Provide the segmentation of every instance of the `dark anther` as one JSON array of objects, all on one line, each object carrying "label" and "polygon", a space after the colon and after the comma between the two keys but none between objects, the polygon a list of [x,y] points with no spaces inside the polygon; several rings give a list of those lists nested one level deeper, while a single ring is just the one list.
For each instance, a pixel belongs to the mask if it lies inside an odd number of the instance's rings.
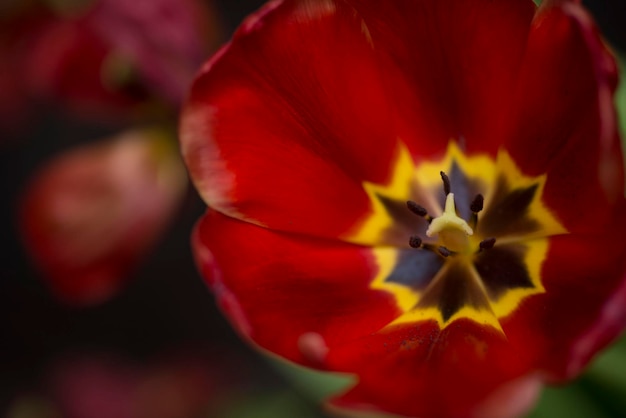
[{"label": "dark anther", "polygon": [[418,236],[411,236],[409,240],[409,246],[413,248],[420,248],[420,247],[422,244],[422,239]]},{"label": "dark anther", "polygon": [[426,209],[415,202],[413,201],[407,201],[407,206],[410,211],[417,215],[422,217],[426,217],[428,214]]},{"label": "dark anther", "polygon": [[443,256],[443,257],[447,257],[451,255],[452,253],[450,250],[443,246],[440,246],[438,249],[439,254]]},{"label": "dark anther", "polygon": [[451,189],[450,180],[446,173],[442,171],[440,173],[443,183],[444,192],[446,196],[451,192]]},{"label": "dark anther", "polygon": [[471,203],[470,208],[470,209],[473,213],[477,213],[483,210],[484,198],[482,194],[477,194]]},{"label": "dark anther", "polygon": [[496,239],[494,238],[483,239],[479,244],[479,251],[490,249],[495,245]]}]

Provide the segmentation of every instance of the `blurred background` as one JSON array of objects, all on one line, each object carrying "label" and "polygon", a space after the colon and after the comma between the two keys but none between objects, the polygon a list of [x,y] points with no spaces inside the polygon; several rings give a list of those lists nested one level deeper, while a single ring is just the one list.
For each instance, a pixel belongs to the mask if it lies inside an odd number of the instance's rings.
[{"label": "blurred background", "polygon": [[[202,63],[227,39],[244,17],[264,3],[258,0],[0,0],[0,193],[5,203],[0,208],[0,416],[10,418],[203,418],[325,417],[310,398],[296,389],[263,358],[240,340],[223,318],[195,269],[189,243],[190,231],[205,207],[189,183],[177,153],[176,128],[178,113],[191,79]],[[622,339],[595,361],[586,374],[567,387],[547,389],[532,417],[626,417],[626,339]],[[608,40],[617,51],[626,51],[626,2],[619,0],[585,0]],[[624,127],[626,111],[626,88],[622,86],[618,98]]]}]

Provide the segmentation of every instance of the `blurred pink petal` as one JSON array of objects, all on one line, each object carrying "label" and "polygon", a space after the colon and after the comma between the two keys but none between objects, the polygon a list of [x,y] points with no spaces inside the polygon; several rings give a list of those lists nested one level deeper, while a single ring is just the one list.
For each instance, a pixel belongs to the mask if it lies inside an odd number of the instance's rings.
[{"label": "blurred pink petal", "polygon": [[[0,119],[6,112],[4,108],[19,109],[18,100],[27,98],[61,100],[82,116],[101,118],[155,117],[174,110],[180,104],[196,70],[221,40],[219,26],[213,10],[206,2],[199,0],[135,0],[130,2],[115,0],[79,1],[75,2],[51,1],[44,4],[27,4],[6,16],[0,16],[0,72],[2,76],[0,98]],[[10,115],[2,119],[11,120]]]},{"label": "blurred pink petal", "polygon": [[32,40],[30,52],[26,57],[23,64],[28,87],[35,97],[48,98],[60,98],[82,114],[102,116],[114,115],[120,112],[125,112],[151,100],[150,94],[133,72],[132,65],[129,59],[116,53],[84,22],[68,20],[53,20],[45,24],[41,29],[41,35]]},{"label": "blurred pink petal", "polygon": [[61,365],[51,379],[53,398],[67,418],[187,418],[199,415],[213,399],[215,383],[211,367],[203,360],[177,358],[145,365],[134,365],[118,360],[98,358],[85,358],[71,360]]},{"label": "blurred pink petal", "polygon": [[196,71],[208,55],[209,50],[214,49],[217,45],[219,33],[213,11],[204,3],[194,0],[98,0],[91,13],[85,17],[92,26],[95,33],[118,53],[129,58],[143,79],[167,100],[179,105]]},{"label": "blurred pink petal", "polygon": [[89,304],[103,301],[117,291],[126,280],[128,275],[159,237],[175,212],[186,189],[186,175],[174,145],[160,131],[129,131],[110,141],[82,147],[59,156],[38,173],[26,191],[20,213],[23,238],[34,259],[54,292],[62,299],[75,304]]}]

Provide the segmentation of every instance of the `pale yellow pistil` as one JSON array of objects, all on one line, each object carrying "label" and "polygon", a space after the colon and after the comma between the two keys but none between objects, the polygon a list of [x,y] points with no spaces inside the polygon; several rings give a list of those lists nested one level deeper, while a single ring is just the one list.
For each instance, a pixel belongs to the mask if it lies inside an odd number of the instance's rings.
[{"label": "pale yellow pistil", "polygon": [[427,237],[432,237],[438,234],[440,244],[445,247],[450,251],[464,253],[470,251],[470,243],[469,236],[473,235],[473,231],[466,221],[457,215],[455,205],[453,193],[449,193],[446,198],[444,211],[442,215],[433,219],[432,220],[426,232]]}]

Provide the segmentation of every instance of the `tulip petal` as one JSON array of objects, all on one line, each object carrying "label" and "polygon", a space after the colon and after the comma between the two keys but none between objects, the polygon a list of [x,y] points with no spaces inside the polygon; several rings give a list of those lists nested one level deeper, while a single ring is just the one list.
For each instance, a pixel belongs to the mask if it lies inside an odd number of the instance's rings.
[{"label": "tulip petal", "polygon": [[369,211],[371,203],[362,186],[362,181],[385,182],[391,174],[391,165],[398,150],[397,139],[393,130],[370,39],[362,22],[350,7],[340,2],[302,0],[271,3],[247,21],[229,44],[208,63],[195,82],[182,121],[181,133],[182,149],[193,179],[204,200],[213,208],[225,214],[276,229],[334,238],[346,233]]},{"label": "tulip petal", "polygon": [[594,354],[618,334],[626,319],[626,287],[624,283],[626,252],[620,238],[626,233],[625,221],[621,221],[613,235],[579,236],[566,235],[550,238],[550,250],[542,269],[542,282],[546,292],[531,297],[503,322],[503,328],[510,342],[524,348],[529,355],[535,357],[540,369],[556,380],[569,379],[577,375]]},{"label": "tulip petal", "polygon": [[394,319],[399,313],[393,297],[386,292],[372,290],[368,285],[377,272],[370,250],[359,246],[276,232],[227,217],[215,211],[209,211],[199,222],[194,233],[193,244],[198,265],[224,310],[242,334],[266,349],[304,365],[322,366],[324,351],[347,341],[378,330]]},{"label": "tulip petal", "polygon": [[499,126],[494,129],[494,136],[507,139],[505,146],[524,173],[531,175],[547,173],[545,189],[545,203],[552,209],[568,231],[592,233],[605,225],[616,202],[623,199],[623,166],[617,133],[613,101],[616,79],[615,63],[602,42],[590,17],[580,6],[571,2],[562,2],[560,6],[542,8],[533,23],[519,79],[512,92],[510,113],[504,115]]},{"label": "tulip petal", "polygon": [[489,152],[494,155],[502,139],[487,135],[494,118],[509,101],[506,92],[515,79],[522,58],[530,23],[536,8],[531,1],[515,0],[505,2],[482,0],[425,1],[403,0],[377,1],[349,0],[364,18],[387,76],[384,81],[395,106],[396,121],[399,137],[406,141],[417,160],[441,155],[449,139],[459,139],[469,152]]},{"label": "tulip petal", "polygon": [[349,371],[358,370],[359,382],[352,390],[332,400],[333,404],[339,407],[360,410],[379,410],[410,417],[426,417],[471,416],[471,411],[488,398],[492,391],[518,378],[526,371],[527,363],[526,357],[509,344],[504,336],[491,327],[485,327],[467,320],[461,320],[441,331],[434,322],[424,322],[411,327],[400,327],[378,333],[330,351],[329,360],[331,366],[342,367]]}]

